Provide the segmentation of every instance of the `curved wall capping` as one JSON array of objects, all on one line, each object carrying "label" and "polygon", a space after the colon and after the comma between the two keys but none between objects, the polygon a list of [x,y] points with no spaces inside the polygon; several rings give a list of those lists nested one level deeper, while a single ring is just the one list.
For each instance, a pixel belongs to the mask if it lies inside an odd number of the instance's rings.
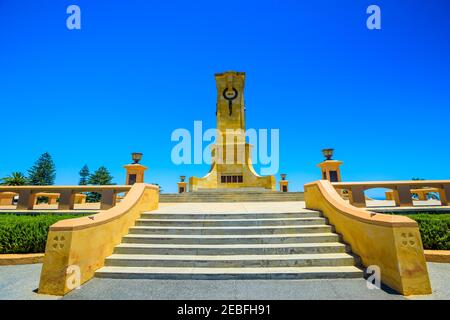
[{"label": "curved wall capping", "polygon": [[418,226],[416,222],[404,216],[377,214],[351,205],[341,198],[330,182],[326,180],[321,180],[305,185],[305,200],[307,209],[320,210],[335,228],[338,233],[342,235],[344,241],[350,245],[353,252],[359,256],[364,267],[379,266],[381,273],[381,281],[385,284],[404,295],[419,295],[432,293],[420,235]]},{"label": "curved wall capping", "polygon": [[96,270],[104,266],[104,262],[107,256],[111,255],[114,249],[121,241],[123,236],[127,234],[130,227],[134,225],[136,219],[138,219],[142,212],[157,209],[159,201],[159,190],[157,186],[140,183],[135,183],[123,200],[117,205],[108,210],[100,211],[97,215],[59,221],[50,227],[46,247],[39,287],[39,294],[64,295],[92,278]]}]

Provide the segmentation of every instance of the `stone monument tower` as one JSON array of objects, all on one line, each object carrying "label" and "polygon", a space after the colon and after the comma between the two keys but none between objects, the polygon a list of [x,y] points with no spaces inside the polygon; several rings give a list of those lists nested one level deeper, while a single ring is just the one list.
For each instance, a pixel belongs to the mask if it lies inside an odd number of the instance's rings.
[{"label": "stone monument tower", "polygon": [[259,176],[253,168],[251,157],[251,145],[246,142],[245,129],[245,118],[244,95],[245,73],[241,72],[228,71],[228,72],[215,74],[217,93],[216,113],[217,123],[217,138],[216,143],[212,149],[212,156],[213,162],[210,170],[208,174],[202,178],[192,177],[189,180],[189,191],[199,191],[203,189],[209,189],[250,188],[271,190],[275,191],[275,176]]}]

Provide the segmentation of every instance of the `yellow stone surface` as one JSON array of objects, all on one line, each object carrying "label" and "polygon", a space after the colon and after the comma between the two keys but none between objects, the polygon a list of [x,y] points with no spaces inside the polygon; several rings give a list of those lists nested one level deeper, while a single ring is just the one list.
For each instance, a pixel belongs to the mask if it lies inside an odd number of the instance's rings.
[{"label": "yellow stone surface", "polygon": [[[282,192],[289,192],[288,181],[289,180],[280,180],[279,182],[279,186],[280,190],[278,191]],[[285,187],[285,191],[284,191],[284,187]]]},{"label": "yellow stone surface", "polygon": [[[440,189],[436,188],[422,188],[420,189],[412,189],[410,190],[411,194],[417,194],[419,200],[425,201],[428,200],[427,195],[430,193],[438,193]],[[385,192],[386,200],[394,200],[394,191],[387,191]]]},{"label": "yellow stone surface", "polygon": [[374,264],[381,269],[381,281],[404,295],[420,295],[432,293],[419,229],[416,222],[404,216],[377,214],[352,206],[340,197],[329,181],[321,180],[305,185],[305,194],[306,208],[321,211],[331,224],[336,228],[336,232],[342,235],[345,242],[351,246],[353,252],[360,257],[365,268]]},{"label": "yellow stone surface", "polygon": [[144,172],[149,168],[138,163],[132,163],[134,164],[125,165],[124,167],[126,170],[126,185],[131,185],[135,183],[144,183]]},{"label": "yellow stone surface", "polygon": [[446,263],[450,263],[450,250],[425,250],[425,257],[428,262]]},{"label": "yellow stone surface", "polygon": [[331,181],[331,176],[329,172],[335,171],[336,173],[337,181],[332,181],[333,182],[339,182],[343,180],[341,178],[340,167],[343,163],[342,161],[334,160],[327,160],[322,162],[317,165],[321,170],[322,174],[322,179]]},{"label": "yellow stone surface", "polygon": [[8,206],[12,205],[14,196],[15,196],[18,194],[14,192],[0,192],[0,206]]},{"label": "yellow stone surface", "polygon": [[75,194],[74,203],[77,204],[85,204],[86,202],[87,195],[85,194]]},{"label": "yellow stone surface", "polygon": [[[221,73],[215,75],[217,91],[217,108],[216,110],[218,142],[213,146],[212,153],[213,162],[210,170],[208,174],[202,178],[194,177],[190,177],[189,182],[189,191],[196,191],[200,189],[233,188],[240,188],[253,187],[269,189],[275,191],[275,176],[259,176],[254,170],[251,158],[251,145],[246,143],[245,132],[244,88],[245,80],[245,73],[230,71],[229,72]],[[222,176],[242,177],[242,181],[222,182]]]},{"label": "yellow stone surface", "polygon": [[33,253],[29,254],[0,254],[0,265],[12,265],[31,264],[42,263],[44,255],[43,253]]},{"label": "yellow stone surface", "polygon": [[178,193],[182,193],[187,192],[187,182],[181,181],[182,182],[177,182],[178,189]]},{"label": "yellow stone surface", "polygon": [[54,295],[63,295],[72,290],[77,276],[73,270],[79,269],[80,273],[80,285],[92,278],[97,269],[104,266],[105,258],[112,254],[114,247],[120,243],[123,236],[128,234],[128,230],[135,222],[142,212],[157,209],[159,200],[159,187],[140,183],[136,183],[121,202],[109,210],[101,211],[97,214],[92,216],[59,221],[50,227],[39,285],[39,293]]}]

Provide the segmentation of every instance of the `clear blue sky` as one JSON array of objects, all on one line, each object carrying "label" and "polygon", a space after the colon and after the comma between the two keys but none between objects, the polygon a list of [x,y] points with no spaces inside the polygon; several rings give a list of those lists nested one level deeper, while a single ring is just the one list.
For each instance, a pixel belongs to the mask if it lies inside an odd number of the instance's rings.
[{"label": "clear blue sky", "polygon": [[[208,170],[208,165],[173,165],[170,158],[172,131],[177,128],[192,129],[194,120],[204,120],[204,127],[215,127],[215,90],[214,73],[229,70],[246,71],[247,128],[280,128],[280,172],[287,172],[293,190],[302,190],[304,183],[321,178],[316,164],[322,160],[321,148],[335,147],[335,158],[343,160],[342,175],[346,181],[406,179],[416,177],[448,180],[450,109],[450,2],[433,0],[315,1],[143,1],[42,0],[26,1],[0,0],[0,114],[1,124],[0,177],[15,171],[26,171],[42,152],[51,152],[57,167],[57,184],[77,184],[79,169],[86,163],[92,170],[103,164],[110,169],[118,184],[124,181],[123,165],[130,162],[130,151],[144,152],[143,163],[150,166],[145,181],[160,183],[166,192],[174,192],[179,174],[203,176]],[[366,27],[366,7],[371,4],[380,5],[382,12],[382,30],[369,31]],[[81,30],[70,31],[66,27],[66,7],[75,3],[81,7]]]}]

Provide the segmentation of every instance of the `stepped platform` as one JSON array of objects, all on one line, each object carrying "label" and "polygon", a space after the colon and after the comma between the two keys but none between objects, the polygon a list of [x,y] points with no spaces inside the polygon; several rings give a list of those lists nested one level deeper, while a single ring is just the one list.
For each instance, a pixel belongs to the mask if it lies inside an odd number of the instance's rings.
[{"label": "stepped platform", "polygon": [[160,193],[160,203],[187,202],[266,202],[300,201],[304,201],[304,192],[281,192],[255,188],[250,188],[246,189],[208,189],[178,194],[179,193]]},{"label": "stepped platform", "polygon": [[143,213],[111,255],[105,260],[105,266],[97,271],[95,276],[99,278],[142,279],[318,279],[341,278],[363,278],[363,272],[358,268],[359,260],[351,252],[351,248],[341,241],[340,237],[320,212],[302,208],[302,202],[241,202],[239,203],[225,203],[219,206],[213,203],[162,203],[158,210]]}]

